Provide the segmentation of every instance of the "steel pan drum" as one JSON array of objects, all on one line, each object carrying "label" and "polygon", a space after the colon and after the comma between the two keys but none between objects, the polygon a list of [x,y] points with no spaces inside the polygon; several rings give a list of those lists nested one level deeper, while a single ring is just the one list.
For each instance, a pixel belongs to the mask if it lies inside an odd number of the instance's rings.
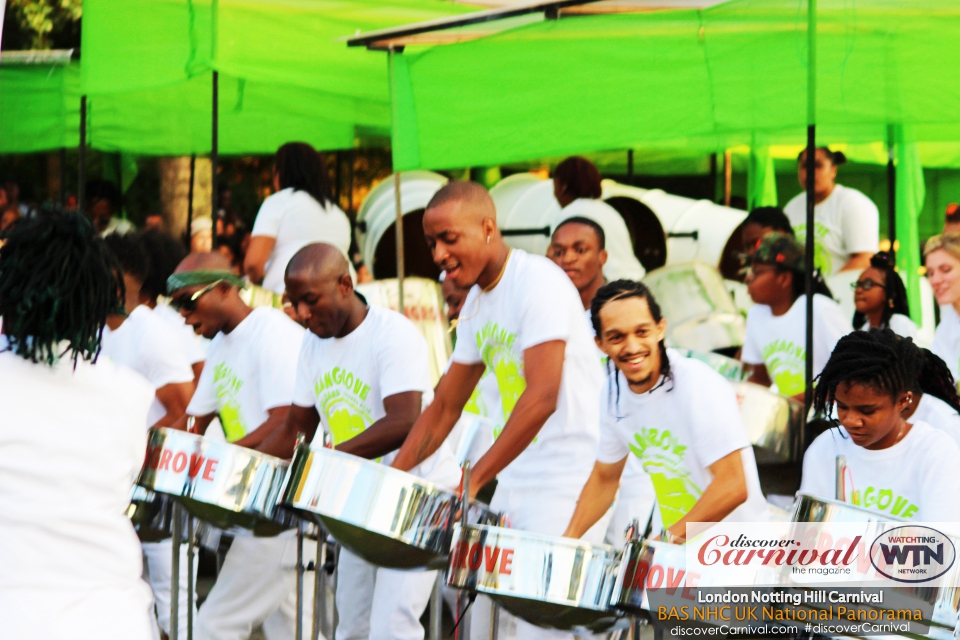
[{"label": "steel pan drum", "polygon": [[665,579],[683,586],[686,564],[684,546],[653,540],[628,541],[623,551],[616,580],[610,601],[612,607],[630,614],[645,616],[650,607],[646,588],[659,588]]},{"label": "steel pan drum", "polygon": [[[322,524],[339,543],[367,561],[378,566],[397,569],[438,568],[445,566],[452,536],[452,521],[459,509],[460,499],[456,493],[440,488],[421,478],[375,462],[330,449],[311,449],[301,444],[292,459],[289,482],[282,499],[282,503],[303,517]],[[472,505],[471,519],[491,520],[496,517],[480,505]]]},{"label": "steel pan drum", "polygon": [[236,527],[252,530],[256,535],[269,536],[295,526],[298,519],[278,507],[278,501],[285,484],[288,466],[286,461],[238,446],[206,439],[201,436],[167,428],[150,429],[145,462],[137,481],[137,485],[155,492],[173,496],[194,516],[222,529],[229,530]]},{"label": "steel pan drum", "polygon": [[[140,540],[144,542],[155,542],[172,537],[173,511],[174,502],[171,497],[153,492],[135,485],[132,490],[130,507],[126,510]],[[184,516],[183,523],[187,522]]]},{"label": "steel pan drum", "polygon": [[455,535],[456,543],[450,559],[447,585],[488,595],[513,614],[533,624],[564,630],[604,631],[613,627],[622,616],[609,608],[609,603],[617,573],[618,550],[608,545],[594,545],[574,539],[543,535],[489,525],[469,525],[462,534],[458,524]]},{"label": "steel pan drum", "polygon": [[751,443],[756,449],[756,458],[759,463],[772,462],[786,462],[798,455],[799,438],[804,425],[803,406],[798,402],[773,393],[763,386],[748,382],[732,383],[736,392],[741,414]]}]

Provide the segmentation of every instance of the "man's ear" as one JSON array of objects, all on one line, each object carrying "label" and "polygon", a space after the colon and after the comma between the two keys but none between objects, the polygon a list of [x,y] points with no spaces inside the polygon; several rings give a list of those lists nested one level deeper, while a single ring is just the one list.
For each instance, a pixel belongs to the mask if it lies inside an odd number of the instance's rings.
[{"label": "man's ear", "polygon": [[664,340],[666,335],[667,327],[667,322],[666,318],[662,318],[657,324],[658,336],[658,343]]},{"label": "man's ear", "polygon": [[601,249],[598,254],[599,260],[601,267],[605,265],[608,259],[608,253],[606,249]]},{"label": "man's ear", "polygon": [[498,231],[496,220],[494,218],[486,217],[481,222],[485,238],[492,238]]},{"label": "man's ear", "polygon": [[346,273],[341,276],[338,281],[338,289],[342,296],[345,297],[352,295],[354,288],[352,279],[349,273]]}]

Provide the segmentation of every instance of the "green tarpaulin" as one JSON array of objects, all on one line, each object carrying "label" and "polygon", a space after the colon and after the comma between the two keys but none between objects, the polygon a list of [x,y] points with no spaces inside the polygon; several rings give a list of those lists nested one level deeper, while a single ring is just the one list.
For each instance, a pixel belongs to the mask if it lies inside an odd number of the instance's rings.
[{"label": "green tarpaulin", "polygon": [[79,68],[78,64],[64,65],[0,65],[0,153],[27,153],[67,147],[76,147],[79,142]]}]

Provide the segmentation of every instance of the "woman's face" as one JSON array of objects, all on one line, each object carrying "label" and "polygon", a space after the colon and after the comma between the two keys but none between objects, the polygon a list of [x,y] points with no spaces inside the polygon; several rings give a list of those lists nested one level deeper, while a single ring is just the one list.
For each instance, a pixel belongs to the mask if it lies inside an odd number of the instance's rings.
[{"label": "woman's face", "polygon": [[901,416],[902,411],[908,407],[912,398],[912,393],[906,392],[894,399],[889,393],[870,385],[845,381],[836,386],[835,399],[839,420],[848,432],[856,445],[871,450],[885,449],[896,444],[902,436],[905,429],[905,422]]},{"label": "woman's face", "polygon": [[[817,149],[815,155],[814,191],[818,194],[829,193],[834,189],[837,172],[837,168],[822,149]],[[806,189],[807,172],[806,161],[806,152],[804,152],[798,164],[798,176],[801,188]]]},{"label": "woman's face", "polygon": [[862,272],[857,282],[857,286],[854,292],[855,307],[858,312],[866,314],[874,313],[881,310],[886,303],[887,293],[885,287],[885,273],[879,269],[871,267]]},{"label": "woman's face", "polygon": [[934,294],[939,305],[952,305],[960,300],[960,260],[943,249],[938,249],[927,255],[926,261],[927,276]]}]

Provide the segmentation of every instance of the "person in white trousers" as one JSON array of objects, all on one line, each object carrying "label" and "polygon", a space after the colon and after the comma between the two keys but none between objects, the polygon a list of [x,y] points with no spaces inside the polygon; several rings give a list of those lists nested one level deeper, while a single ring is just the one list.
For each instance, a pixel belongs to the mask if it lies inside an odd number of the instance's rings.
[{"label": "person in white trousers", "polygon": [[[403,471],[413,468],[444,443],[486,369],[496,378],[505,423],[489,450],[477,461],[470,478],[471,497],[495,477],[499,480],[490,507],[495,511],[505,511],[513,528],[559,537],[575,508],[577,495],[589,475],[598,444],[600,390],[603,374],[577,289],[562,270],[545,257],[535,256],[508,247],[497,229],[495,205],[484,187],[470,182],[452,182],[438,192],[427,206],[422,225],[435,262],[457,286],[471,289],[461,311],[457,328],[458,338],[451,365],[437,386],[434,400],[420,416],[392,464]],[[572,638],[572,634],[535,627],[502,611],[500,639]],[[476,602],[471,632],[472,638],[488,638],[489,603],[481,596]],[[601,542],[604,530],[598,526],[591,541]]]},{"label": "person in white trousers", "polygon": [[[432,394],[426,341],[410,321],[392,310],[369,305],[354,291],[347,261],[334,246],[317,242],[301,249],[291,260],[286,269],[286,291],[297,316],[307,329],[300,352],[293,404],[286,424],[269,437],[260,449],[275,456],[290,456],[298,435],[304,433],[314,446],[322,446],[315,436],[320,424],[338,451],[389,463]],[[336,640],[422,640],[425,633],[420,622],[438,572],[434,571],[401,571],[376,567],[345,549],[340,550],[336,597],[339,623],[335,632]],[[413,472],[439,486],[454,488],[460,473],[448,446],[436,453]]]},{"label": "person in white trousers", "polygon": [[[293,394],[297,355],[304,330],[279,310],[267,307],[252,309],[239,298],[239,280],[231,271],[228,261],[218,254],[191,254],[184,259],[167,281],[172,304],[196,332],[211,340],[205,365],[186,415],[174,426],[185,429],[188,417],[194,417],[196,430],[203,434],[218,414],[226,440],[237,446],[256,447],[274,427],[286,420]],[[255,537],[249,532],[237,532],[214,587],[198,612],[194,637],[200,640],[247,640],[255,626],[262,624],[268,640],[293,640],[295,625],[296,536],[292,530],[275,537]],[[304,606],[305,628],[309,628],[312,607]]]}]

